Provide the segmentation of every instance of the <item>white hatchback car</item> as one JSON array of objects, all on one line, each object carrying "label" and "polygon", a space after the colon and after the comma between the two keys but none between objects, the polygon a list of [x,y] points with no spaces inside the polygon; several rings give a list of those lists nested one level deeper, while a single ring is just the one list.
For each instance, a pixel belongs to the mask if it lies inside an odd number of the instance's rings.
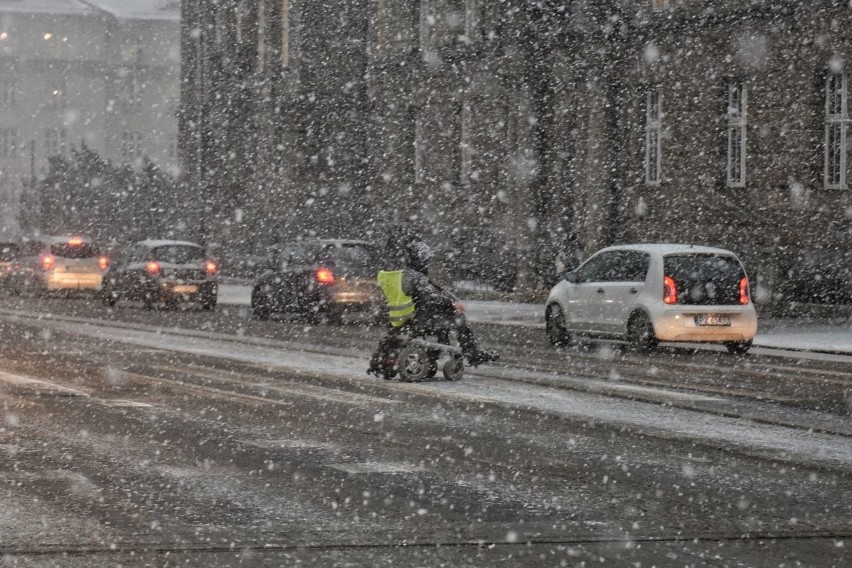
[{"label": "white hatchback car", "polygon": [[731,353],[745,353],[750,347],[757,330],[757,315],[751,299],[748,277],[740,261],[732,252],[717,248],[670,244],[635,244],[610,247],[600,250],[575,270],[570,272],[551,290],[546,303],[546,328],[551,343],[559,346],[567,344],[573,334],[624,339],[644,349],[652,349],[661,341],[723,343]]}]

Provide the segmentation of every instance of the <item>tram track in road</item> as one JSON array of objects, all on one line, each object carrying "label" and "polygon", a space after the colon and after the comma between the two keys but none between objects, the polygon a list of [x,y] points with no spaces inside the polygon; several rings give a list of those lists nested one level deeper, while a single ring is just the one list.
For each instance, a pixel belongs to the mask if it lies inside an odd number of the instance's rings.
[{"label": "tram track in road", "polygon": [[94,555],[116,556],[128,553],[169,554],[208,554],[212,553],[241,554],[303,551],[308,552],[332,551],[388,551],[406,549],[431,549],[444,548],[457,550],[466,549],[479,550],[501,548],[506,550],[527,548],[541,545],[574,547],[604,545],[670,544],[735,543],[741,544],[786,541],[806,541],[821,540],[832,541],[836,548],[845,548],[839,544],[852,538],[852,532],[761,531],[735,534],[699,534],[695,533],[626,535],[622,538],[586,535],[545,537],[520,535],[516,541],[490,538],[443,538],[401,539],[388,541],[371,540],[324,542],[294,538],[292,533],[266,533],[261,536],[253,535],[251,539],[223,538],[224,544],[194,543],[190,537],[186,543],[147,540],[135,541],[129,540],[109,544],[93,543],[72,545],[67,543],[39,546],[0,545],[0,554],[11,559],[15,557],[42,557],[61,556],[82,557]]},{"label": "tram track in road", "polygon": [[[499,346],[506,355],[498,365],[468,371],[483,377],[520,381],[557,388],[566,388],[631,399],[657,402],[659,398],[649,397],[641,388],[631,389],[629,385],[646,388],[650,391],[669,391],[772,403],[809,409],[818,406],[812,399],[814,389],[825,399],[829,387],[835,390],[836,405],[842,416],[852,389],[852,374],[838,369],[825,369],[831,377],[820,376],[821,367],[803,367],[798,360],[793,367],[774,368],[769,376],[760,371],[760,364],[751,364],[748,368],[681,361],[683,355],[676,353],[673,358],[667,354],[648,357],[630,353],[613,353],[610,347],[602,353],[589,350],[548,350],[530,346],[518,347],[500,341]],[[296,350],[303,354],[330,355],[348,357],[367,357],[372,343],[356,330],[344,330],[343,334],[355,333],[359,337],[353,338],[317,334],[317,342],[274,339],[247,334],[240,335],[143,323],[105,320],[58,314],[29,314],[21,311],[0,309],[0,315],[24,322],[58,322],[124,330],[153,332],[158,334],[221,341],[232,344]],[[518,369],[535,373],[537,378],[511,376],[500,369]],[[664,404],[683,405],[676,400],[663,400]],[[761,382],[750,389],[744,386],[755,380]],[[700,410],[693,405],[682,407]],[[349,347],[340,347],[341,340]]]},{"label": "tram track in road", "polygon": [[[607,377],[573,374],[558,366],[550,367],[537,363],[530,365],[509,357],[504,365],[471,370],[470,377],[488,381],[496,380],[564,390],[574,390],[596,395],[645,402],[729,418],[743,418],[752,422],[845,437],[850,437],[850,429],[842,418],[820,413],[807,414],[783,412],[765,408],[766,396],[756,405],[747,403],[752,399],[725,389],[719,389],[699,394],[713,395],[712,400],[694,396],[695,390],[674,388],[665,382],[646,386],[626,381],[614,381]],[[210,332],[123,322],[115,323],[78,317],[56,316],[35,318],[0,312],[0,317],[10,317],[23,323],[38,319],[41,324],[50,321],[77,326],[93,326],[104,331],[147,332],[163,337],[181,337],[198,338],[208,341],[221,341],[225,344],[291,351],[295,348],[300,356],[313,354],[346,358],[350,361],[361,357],[360,352],[332,346],[309,344]],[[424,392],[404,383],[385,382],[358,375],[349,377],[342,383],[338,372],[326,377],[314,371],[302,372],[289,367],[286,363],[258,363],[242,360],[235,363],[253,369],[232,380],[230,385],[218,385],[223,395],[238,386],[245,391],[246,386],[257,382],[257,373],[266,370],[274,375],[281,372],[298,379],[300,384],[328,383],[333,391],[370,388],[376,392],[410,396],[421,395],[436,396],[463,401],[476,402],[476,397],[468,394],[454,394],[438,387],[432,392]],[[255,396],[267,387],[262,385],[254,387],[256,392],[243,392],[247,396]],[[725,402],[725,396],[746,402],[732,404]],[[772,402],[779,405],[789,401],[779,399]],[[298,391],[289,394],[299,396]]]}]

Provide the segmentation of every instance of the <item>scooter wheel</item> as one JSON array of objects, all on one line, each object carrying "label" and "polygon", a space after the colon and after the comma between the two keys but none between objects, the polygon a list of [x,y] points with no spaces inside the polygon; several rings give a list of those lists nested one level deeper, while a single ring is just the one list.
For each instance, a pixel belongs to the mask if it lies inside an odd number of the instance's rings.
[{"label": "scooter wheel", "polygon": [[462,378],[464,371],[463,359],[459,357],[454,357],[444,363],[442,370],[444,377],[449,381],[457,381]]},{"label": "scooter wheel", "polygon": [[431,364],[431,358],[428,353],[427,350],[417,345],[409,345],[400,352],[397,364],[401,380],[408,382],[418,382],[423,380],[428,377]]}]

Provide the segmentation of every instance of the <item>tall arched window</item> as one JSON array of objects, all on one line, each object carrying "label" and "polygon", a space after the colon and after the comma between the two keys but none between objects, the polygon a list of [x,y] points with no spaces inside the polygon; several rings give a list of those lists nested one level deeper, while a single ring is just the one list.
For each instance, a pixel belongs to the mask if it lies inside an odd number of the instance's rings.
[{"label": "tall arched window", "polygon": [[847,80],[845,72],[832,72],[827,75],[825,85],[825,161],[824,184],[827,189],[845,189],[846,184],[847,141],[846,137],[848,117],[847,110]]},{"label": "tall arched window", "polygon": [[746,181],[746,123],[747,93],[745,83],[741,80],[731,80],[728,84],[727,136],[727,154],[726,183],[728,187],[745,187]]},{"label": "tall arched window", "polygon": [[658,89],[653,89],[646,94],[646,141],[645,180],[647,185],[658,185],[661,180],[661,141],[662,119],[662,95]]}]

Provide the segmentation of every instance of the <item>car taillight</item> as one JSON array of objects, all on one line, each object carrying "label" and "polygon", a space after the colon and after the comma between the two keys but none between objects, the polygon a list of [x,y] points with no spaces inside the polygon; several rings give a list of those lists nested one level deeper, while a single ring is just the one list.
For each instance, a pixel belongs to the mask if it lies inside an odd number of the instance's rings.
[{"label": "car taillight", "polygon": [[739,287],[739,303],[746,306],[750,301],[749,286],[748,277],[744,277],[740,280]]},{"label": "car taillight", "polygon": [[214,275],[218,272],[219,268],[218,263],[213,260],[207,260],[205,263],[205,270],[208,275]]},{"label": "car taillight", "polygon": [[41,257],[41,265],[43,270],[50,270],[54,268],[55,264],[55,257],[51,254],[46,254]]},{"label": "car taillight", "polygon": [[664,276],[663,297],[663,301],[665,304],[672,305],[677,303],[677,288],[674,279],[669,276]]},{"label": "car taillight", "polygon": [[103,271],[106,271],[109,267],[110,263],[110,259],[106,256],[100,256],[98,259],[98,264],[99,268]]},{"label": "car taillight", "polygon": [[335,279],[332,271],[327,268],[321,267],[316,270],[315,277],[317,282],[323,284],[334,284]]},{"label": "car taillight", "polygon": [[161,269],[160,264],[156,261],[149,261],[146,266],[146,270],[148,274],[154,276],[159,275]]}]

